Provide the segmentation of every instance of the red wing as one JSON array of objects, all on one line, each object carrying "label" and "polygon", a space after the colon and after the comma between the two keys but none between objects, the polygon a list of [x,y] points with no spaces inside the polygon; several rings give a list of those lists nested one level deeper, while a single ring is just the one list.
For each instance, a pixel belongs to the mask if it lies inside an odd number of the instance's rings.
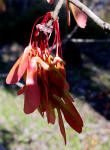
[{"label": "red wing", "polygon": [[38,108],[38,107],[40,103],[40,93],[37,82],[37,70],[36,61],[34,57],[33,57],[28,65],[27,72],[26,82],[25,93],[25,98],[24,107],[24,111],[26,114],[30,114],[30,113],[34,112],[35,109]]},{"label": "red wing", "polygon": [[6,79],[6,83],[9,84],[14,84],[19,81],[18,73],[19,65],[23,55],[21,55],[12,68],[8,75]]},{"label": "red wing", "polygon": [[51,68],[48,72],[49,74],[49,78],[50,82],[51,82],[57,86],[58,87],[62,89],[63,90],[69,90],[69,85],[64,77],[60,72],[58,72],[60,71],[55,68]]},{"label": "red wing", "polygon": [[19,79],[21,79],[21,78],[25,72],[27,68],[29,61],[29,56],[30,48],[31,47],[27,46],[24,51],[22,58],[19,65],[18,74]]},{"label": "red wing", "polygon": [[70,7],[74,16],[75,19],[79,27],[84,28],[85,28],[87,20],[87,15],[77,7],[71,3],[70,2]]},{"label": "red wing", "polygon": [[63,121],[62,116],[60,110],[61,109],[57,109],[58,114],[59,124],[60,130],[65,142],[65,146],[66,144],[66,135]]},{"label": "red wing", "polygon": [[64,117],[67,122],[71,127],[72,128],[79,133],[81,133],[82,129],[83,124],[82,126],[81,121],[82,120],[81,117],[77,116],[74,115],[72,111],[71,113],[71,111],[65,103],[64,105],[64,102],[58,97],[54,96],[56,100],[55,102],[59,108],[60,108],[63,113]]},{"label": "red wing", "polygon": [[24,108],[24,112],[27,114],[29,114],[35,111],[35,108],[36,110],[40,103],[40,95],[39,90],[37,84],[33,84],[35,85],[26,85],[25,92]]}]

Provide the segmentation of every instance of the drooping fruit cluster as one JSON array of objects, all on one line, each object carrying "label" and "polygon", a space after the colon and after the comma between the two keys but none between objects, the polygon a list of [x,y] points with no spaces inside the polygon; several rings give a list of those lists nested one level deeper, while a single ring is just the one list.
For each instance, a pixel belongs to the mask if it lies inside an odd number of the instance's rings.
[{"label": "drooping fruit cluster", "polygon": [[[24,112],[27,114],[34,112],[37,108],[40,113],[42,117],[44,117],[44,113],[46,113],[48,123],[54,124],[56,119],[55,110],[57,111],[58,115],[58,120],[61,132],[64,138],[66,145],[66,137],[65,130],[62,117],[62,114],[69,125],[75,130],[80,133],[82,131],[83,123],[83,122],[78,112],[74,106],[73,104],[74,100],[73,99],[69,93],[69,85],[66,80],[66,75],[64,67],[64,62],[62,58],[62,53],[60,35],[59,28],[58,19],[53,20],[52,15],[52,13],[47,13],[47,14],[39,18],[35,23],[33,27],[31,36],[29,44],[25,49],[22,55],[21,56],[14,65],[8,75],[6,81],[7,84],[14,84],[20,80],[23,77],[25,84],[18,92],[18,96],[19,95],[24,93]],[[54,58],[51,54],[54,46],[56,46],[56,52]],[[50,49],[49,44],[52,35],[53,37],[54,35],[52,47]]]}]

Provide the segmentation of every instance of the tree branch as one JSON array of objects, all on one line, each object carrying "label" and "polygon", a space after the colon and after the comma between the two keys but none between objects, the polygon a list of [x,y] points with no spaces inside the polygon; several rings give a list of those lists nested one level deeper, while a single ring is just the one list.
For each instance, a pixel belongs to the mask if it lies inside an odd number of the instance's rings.
[{"label": "tree branch", "polygon": [[53,19],[56,19],[62,6],[64,2],[64,0],[59,0],[57,4],[53,13]]},{"label": "tree branch", "polygon": [[69,0],[69,2],[70,2],[76,6],[80,9],[86,14],[88,15],[86,16],[88,16],[99,26],[103,29],[106,30],[110,30],[110,24],[106,22],[105,22],[93,13],[89,8],[79,1],[77,0]]},{"label": "tree branch", "polygon": [[69,40],[72,42],[75,43],[110,43],[110,39],[77,39],[73,38]]}]

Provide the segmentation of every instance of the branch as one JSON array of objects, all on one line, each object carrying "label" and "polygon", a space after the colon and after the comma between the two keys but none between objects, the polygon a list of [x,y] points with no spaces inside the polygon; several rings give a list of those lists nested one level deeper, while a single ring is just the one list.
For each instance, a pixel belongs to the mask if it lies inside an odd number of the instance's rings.
[{"label": "branch", "polygon": [[52,15],[53,19],[52,20],[49,20],[48,24],[47,22],[47,27],[50,27],[52,24],[54,18],[54,21],[58,16],[60,10],[64,2],[64,0],[59,0],[53,12],[53,17]]},{"label": "branch", "polygon": [[86,16],[88,16],[99,26],[103,29],[106,30],[110,30],[110,24],[106,22],[105,22],[93,13],[89,8],[79,1],[77,0],[70,0],[68,1],[72,3],[80,9],[86,14],[88,15]]},{"label": "branch", "polygon": [[62,6],[64,2],[64,0],[59,0],[57,4],[53,13],[53,19],[56,19]]},{"label": "branch", "polygon": [[77,39],[73,38],[69,40],[72,42],[77,43],[109,43],[110,41],[110,39]]}]

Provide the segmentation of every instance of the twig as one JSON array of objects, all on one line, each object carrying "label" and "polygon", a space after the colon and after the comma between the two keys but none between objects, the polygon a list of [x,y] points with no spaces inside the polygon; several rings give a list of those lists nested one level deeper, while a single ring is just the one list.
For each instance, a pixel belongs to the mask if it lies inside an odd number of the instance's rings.
[{"label": "twig", "polygon": [[64,0],[59,0],[57,4],[53,13],[53,19],[56,19],[62,6],[64,2]]},{"label": "twig", "polygon": [[71,40],[72,37],[76,32],[78,28],[77,24],[72,31],[67,35],[65,39],[63,39],[61,43],[62,45],[65,44],[70,40]]},{"label": "twig", "polygon": [[103,29],[106,30],[110,30],[110,24],[106,22],[105,22],[100,18],[93,13],[89,8],[79,1],[77,0],[70,0],[68,1],[72,3],[80,9],[86,14],[88,15],[86,16],[88,16],[99,26]]},{"label": "twig", "polygon": [[[87,16],[91,18],[95,23],[103,29],[106,30],[110,30],[110,24],[106,22],[105,22],[92,11],[86,6],[81,2],[77,0],[70,0],[68,1],[72,3],[80,9],[86,14],[87,14]],[[62,6],[64,2],[64,0],[59,0],[57,4],[53,13],[53,19],[56,19]]]},{"label": "twig", "polygon": [[[64,2],[64,0],[59,0],[57,4],[56,5],[55,9],[54,9],[52,17],[53,17],[51,20],[50,19],[46,25],[46,27],[51,28],[51,26],[53,22],[53,20],[55,20],[58,16],[60,10]],[[38,27],[38,26],[39,25],[35,26]],[[40,24],[40,26],[41,26],[41,25]]]},{"label": "twig", "polygon": [[17,82],[16,85],[21,88],[25,85],[20,82]]},{"label": "twig", "polygon": [[73,38],[69,40],[72,42],[77,43],[105,43],[110,42],[110,39],[77,39]]}]

